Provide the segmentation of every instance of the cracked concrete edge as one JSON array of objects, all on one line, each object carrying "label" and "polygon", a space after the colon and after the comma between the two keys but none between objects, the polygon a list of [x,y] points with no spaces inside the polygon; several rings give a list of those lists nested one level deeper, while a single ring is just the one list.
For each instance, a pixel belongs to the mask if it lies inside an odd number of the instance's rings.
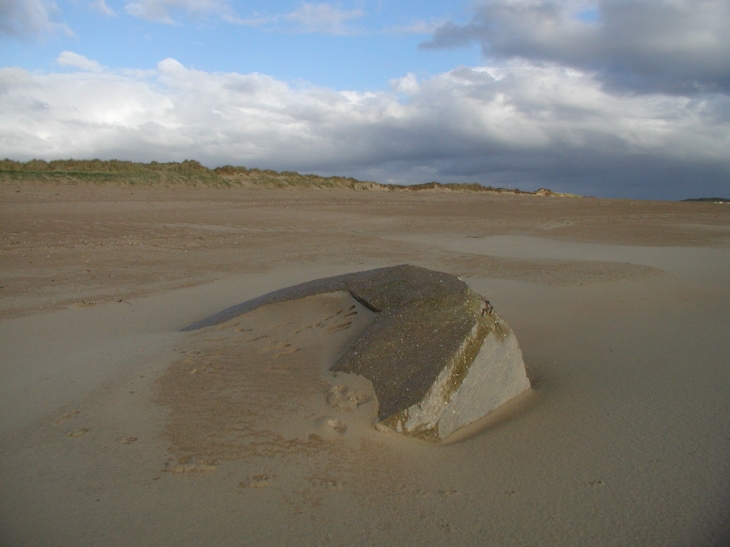
[{"label": "cracked concrete edge", "polygon": [[401,434],[433,442],[441,442],[459,429],[484,417],[503,404],[516,397],[530,387],[520,349],[515,336],[510,327],[496,312],[477,318],[474,326],[448,364],[441,372],[425,397],[419,402],[379,422],[376,426],[381,431],[391,430]]}]

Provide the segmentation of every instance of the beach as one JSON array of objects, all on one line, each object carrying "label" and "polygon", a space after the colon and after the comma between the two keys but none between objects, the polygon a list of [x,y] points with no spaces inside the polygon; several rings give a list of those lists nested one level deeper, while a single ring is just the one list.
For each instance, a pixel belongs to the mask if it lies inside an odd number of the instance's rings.
[{"label": "beach", "polygon": [[[730,544],[730,206],[726,204],[546,197],[445,191],[396,192],[306,189],[148,187],[88,185],[14,184],[0,184],[0,406],[0,546],[244,545],[648,545],[726,545]],[[440,446],[375,430],[377,405],[367,381],[355,375],[329,373],[329,367],[367,325],[371,312],[339,292],[268,306],[218,326],[190,332],[181,329],[223,309],[276,290],[314,279],[399,264],[412,264],[456,275],[488,300],[512,328],[520,344],[532,389]]]}]

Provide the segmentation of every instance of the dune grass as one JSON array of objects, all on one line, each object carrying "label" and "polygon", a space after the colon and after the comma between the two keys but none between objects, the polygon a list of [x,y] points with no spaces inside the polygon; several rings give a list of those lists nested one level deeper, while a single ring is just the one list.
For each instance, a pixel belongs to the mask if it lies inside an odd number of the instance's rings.
[{"label": "dune grass", "polygon": [[142,186],[169,186],[242,187],[259,186],[270,187],[345,188],[359,190],[369,190],[382,185],[344,177],[329,177],[285,171],[281,172],[242,167],[226,166],[210,169],[194,160],[165,163],[141,163],[117,160],[55,160],[49,162],[37,159],[26,162],[5,159],[0,162],[0,182],[35,182],[65,184],[100,184]]},{"label": "dune grass", "polygon": [[496,188],[475,183],[445,183],[433,182],[410,185],[383,184],[371,181],[363,181],[348,177],[333,176],[329,177],[288,171],[279,171],[227,165],[211,169],[194,160],[164,163],[155,162],[143,163],[120,160],[76,160],[72,159],[47,161],[36,159],[25,162],[5,159],[0,161],[0,183],[89,184],[135,186],[240,187],[344,189],[362,191],[433,191],[478,192],[570,197],[578,197],[540,189],[535,192],[527,192],[516,189]]}]

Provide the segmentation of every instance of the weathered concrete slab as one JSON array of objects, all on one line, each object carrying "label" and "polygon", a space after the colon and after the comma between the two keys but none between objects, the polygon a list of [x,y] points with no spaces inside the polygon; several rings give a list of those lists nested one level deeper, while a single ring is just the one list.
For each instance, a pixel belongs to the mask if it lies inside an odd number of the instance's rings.
[{"label": "weathered concrete slab", "polygon": [[336,291],[347,291],[365,306],[378,313],[374,321],[333,366],[331,370],[357,373],[371,381],[378,401],[378,428],[389,428],[400,433],[436,441],[444,439],[458,429],[479,419],[529,388],[520,348],[509,326],[491,308],[488,302],[455,276],[409,265],[401,265],[316,280],[273,292],[232,307],[182,330],[192,330],[221,323],[265,305]]}]

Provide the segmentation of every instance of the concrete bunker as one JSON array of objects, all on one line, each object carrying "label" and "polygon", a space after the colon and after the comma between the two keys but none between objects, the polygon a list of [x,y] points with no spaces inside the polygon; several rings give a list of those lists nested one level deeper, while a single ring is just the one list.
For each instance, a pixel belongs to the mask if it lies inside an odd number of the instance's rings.
[{"label": "concrete bunker", "polygon": [[492,308],[487,300],[472,290],[456,276],[410,265],[400,265],[315,280],[272,292],[222,311],[182,329],[189,331],[222,323],[266,305],[337,291],[347,291],[362,304],[378,314],[376,318],[330,368],[334,372],[349,372],[363,376],[371,382],[378,401],[378,428],[437,442],[447,438],[457,430],[485,416],[530,387],[520,349],[514,334],[508,325]]}]

